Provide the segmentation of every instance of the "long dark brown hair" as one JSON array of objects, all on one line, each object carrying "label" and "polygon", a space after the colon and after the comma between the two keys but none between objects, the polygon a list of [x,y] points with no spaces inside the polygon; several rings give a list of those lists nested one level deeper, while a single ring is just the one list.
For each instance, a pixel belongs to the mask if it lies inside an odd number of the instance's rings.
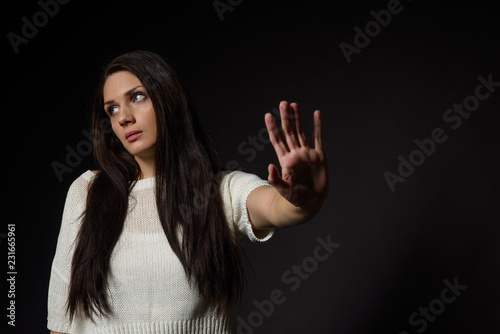
[{"label": "long dark brown hair", "polygon": [[211,142],[202,130],[186,89],[173,65],[155,53],[144,51],[135,51],[118,56],[106,66],[95,95],[93,106],[92,127],[94,154],[100,170],[89,187],[87,201],[72,262],[71,280],[67,309],[72,320],[79,309],[93,321],[93,314],[107,316],[113,312],[107,298],[109,268],[111,255],[122,231],[127,212],[129,195],[140,175],[138,164],[113,133],[99,130],[107,116],[104,109],[103,88],[105,81],[111,74],[121,71],[130,71],[141,81],[151,100],[156,117],[157,133],[155,164],[156,201],[159,218],[165,234],[173,250],[182,264],[189,282],[194,285],[219,316],[228,316],[232,308],[241,296],[245,281],[242,250],[225,219],[219,185],[222,169],[216,153]]}]

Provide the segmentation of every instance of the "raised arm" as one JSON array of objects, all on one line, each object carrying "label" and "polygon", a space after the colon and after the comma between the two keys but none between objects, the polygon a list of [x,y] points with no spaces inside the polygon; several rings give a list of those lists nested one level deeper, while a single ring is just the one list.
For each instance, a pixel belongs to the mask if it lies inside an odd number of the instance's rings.
[{"label": "raised arm", "polygon": [[286,101],[282,101],[279,106],[284,140],[282,139],[275,121],[271,114],[265,114],[265,121],[271,142],[277,155],[281,169],[281,176],[276,166],[271,163],[268,167],[268,180],[274,187],[260,187],[253,190],[249,195],[247,201],[247,207],[250,219],[254,228],[260,230],[276,227],[289,227],[301,224],[309,220],[317,214],[321,208],[324,201],[328,194],[328,171],[326,157],[323,150],[321,136],[321,112],[317,109],[314,113],[313,148],[309,146],[303,130],[298,104],[294,103],[289,105]]}]

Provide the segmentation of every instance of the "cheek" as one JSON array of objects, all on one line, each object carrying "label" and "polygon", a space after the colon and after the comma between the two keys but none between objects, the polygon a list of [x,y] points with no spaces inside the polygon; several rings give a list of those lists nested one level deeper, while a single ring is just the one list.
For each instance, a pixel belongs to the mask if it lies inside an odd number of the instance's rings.
[{"label": "cheek", "polygon": [[147,122],[149,127],[156,133],[156,128],[157,130],[156,123],[156,116],[153,108],[152,108],[148,111],[147,116]]},{"label": "cheek", "polygon": [[112,129],[114,134],[120,139],[121,139],[120,132],[121,128],[119,124],[117,122],[113,121],[112,122]]}]

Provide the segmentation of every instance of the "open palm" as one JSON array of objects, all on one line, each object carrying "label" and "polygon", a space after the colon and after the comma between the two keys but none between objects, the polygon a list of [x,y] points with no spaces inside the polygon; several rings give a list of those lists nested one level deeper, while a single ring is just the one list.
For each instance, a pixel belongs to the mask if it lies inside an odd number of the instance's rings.
[{"label": "open palm", "polygon": [[284,140],[282,139],[275,121],[271,114],[265,114],[265,120],[266,126],[281,167],[281,177],[276,165],[270,164],[268,168],[269,174],[268,179],[282,196],[295,206],[305,209],[313,209],[321,205],[328,193],[328,171],[326,157],[323,150],[321,136],[321,112],[317,109],[314,113],[313,147],[309,146],[303,130],[298,104],[282,101],[279,106]]}]

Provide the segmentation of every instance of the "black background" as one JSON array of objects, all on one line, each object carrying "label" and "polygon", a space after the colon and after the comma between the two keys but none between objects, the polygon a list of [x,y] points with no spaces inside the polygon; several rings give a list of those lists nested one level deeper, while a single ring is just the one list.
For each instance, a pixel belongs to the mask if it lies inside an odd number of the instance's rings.
[{"label": "black background", "polygon": [[[7,38],[8,32],[21,33],[23,15],[30,19],[41,8],[34,0],[3,4],[4,39],[3,76],[2,150],[7,217],[2,232],[2,248],[6,255],[6,224],[16,224],[16,327],[6,326],[12,333],[45,333],[48,282],[66,193],[71,182],[93,165],[89,155],[59,182],[51,166],[54,161],[65,163],[67,145],[74,149],[86,139],[81,130],[89,129],[90,101],[103,64],[118,54],[135,49],[146,49],[160,53],[177,65],[192,94],[206,130],[214,140],[223,161],[234,160],[245,171],[267,178],[267,163],[278,163],[270,143],[252,159],[237,148],[264,127],[264,114],[277,107],[281,100],[299,102],[308,136],[312,133],[312,111],[321,109],[324,122],[324,142],[331,177],[330,194],[320,214],[304,226],[279,231],[265,244],[244,244],[254,270],[249,272],[249,285],[237,315],[246,320],[258,310],[253,302],[268,299],[272,290],[281,289],[287,299],[251,331],[255,333],[415,333],[424,327],[410,325],[408,317],[440,296],[445,279],[468,287],[425,328],[424,333],[499,333],[500,327],[498,172],[499,87],[455,130],[442,120],[444,111],[474,93],[480,75],[500,82],[500,26],[494,2],[456,2],[452,4],[418,1],[401,1],[402,11],[348,63],[339,46],[342,41],[353,45],[356,25],[362,29],[373,18],[369,11],[387,9],[387,1],[326,2],[314,1],[243,1],[220,19],[211,1],[120,2],[74,1],[59,6],[58,13],[15,53]],[[399,154],[407,158],[416,147],[413,140],[429,138],[434,128],[443,128],[448,138],[392,193],[383,175],[387,170],[397,174]],[[281,277],[288,270],[313,254],[318,238],[328,238],[341,245],[293,292]],[[3,289],[6,310],[8,288]]]}]

